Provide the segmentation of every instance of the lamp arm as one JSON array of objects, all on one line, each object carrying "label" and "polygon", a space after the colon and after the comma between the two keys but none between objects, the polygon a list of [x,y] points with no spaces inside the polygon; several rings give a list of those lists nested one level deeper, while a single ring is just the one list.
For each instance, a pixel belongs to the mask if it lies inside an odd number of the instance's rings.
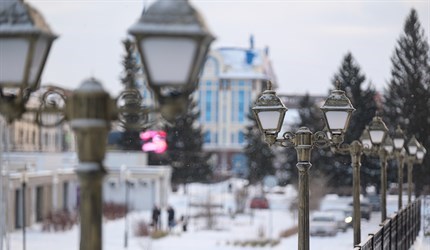
[{"label": "lamp arm", "polygon": [[[67,99],[66,94],[66,90],[62,88],[54,86],[49,86],[45,88],[45,89],[40,99],[40,104],[37,109],[29,108],[25,111],[35,113],[36,115],[34,122],[40,126],[49,128],[52,127],[56,127],[62,124],[66,121],[66,110],[65,106]],[[59,116],[52,122],[48,122],[44,121],[43,116],[47,114],[51,114]]]},{"label": "lamp arm", "polygon": [[294,148],[295,144],[294,142],[295,134],[295,133],[288,131],[282,135],[282,138],[277,138],[276,140],[276,144],[283,147],[290,148]]},{"label": "lamp arm", "polygon": [[338,154],[345,155],[350,155],[351,145],[349,144],[344,143],[342,144],[335,144],[331,145],[331,148],[333,152]]},{"label": "lamp arm", "polygon": [[140,93],[137,89],[127,89],[122,91],[119,96],[115,100],[116,104],[118,108],[118,119],[122,127],[129,130],[140,130],[145,129],[156,123],[156,121],[148,121],[149,114],[158,112],[159,110],[157,108],[144,106],[141,104],[143,99]]},{"label": "lamp arm", "polygon": [[314,145],[319,148],[325,148],[329,146],[330,146],[331,143],[329,138],[328,137],[326,132],[322,131],[318,131],[314,133],[312,138],[313,140],[313,145]]}]

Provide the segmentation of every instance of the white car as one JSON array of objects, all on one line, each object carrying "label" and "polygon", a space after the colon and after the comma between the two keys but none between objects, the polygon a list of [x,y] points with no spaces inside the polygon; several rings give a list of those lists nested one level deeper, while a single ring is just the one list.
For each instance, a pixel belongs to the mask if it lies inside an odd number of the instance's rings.
[{"label": "white car", "polygon": [[338,231],[338,224],[336,218],[334,214],[329,212],[315,212],[312,217],[312,219],[310,222],[310,235],[313,236],[336,236],[336,235]]},{"label": "white car", "polygon": [[346,232],[348,228],[348,227],[352,227],[352,218],[351,214],[344,210],[340,209],[329,209],[323,211],[326,212],[332,213],[335,217],[339,231]]}]

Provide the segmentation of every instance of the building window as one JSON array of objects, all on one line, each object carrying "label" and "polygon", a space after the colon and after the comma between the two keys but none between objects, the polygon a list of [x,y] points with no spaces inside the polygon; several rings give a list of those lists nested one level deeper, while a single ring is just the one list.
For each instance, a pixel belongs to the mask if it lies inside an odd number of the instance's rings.
[{"label": "building window", "polygon": [[208,143],[207,144],[211,143],[211,136],[210,131],[206,131],[204,134],[204,143]]},{"label": "building window", "polygon": [[232,144],[236,143],[235,133],[231,133],[231,142]]},{"label": "building window", "polygon": [[208,123],[209,122],[211,121],[212,113],[211,114],[212,108],[212,92],[211,90],[207,90],[206,93],[206,104],[205,115],[205,119]]},{"label": "building window", "polygon": [[245,91],[241,90],[240,90],[238,94],[238,121],[242,123],[244,122],[245,118]]},{"label": "building window", "polygon": [[215,90],[215,103],[214,101],[215,109],[216,109],[215,112],[215,122],[218,122],[219,106],[218,101],[219,103],[219,91],[217,90]]},{"label": "building window", "polygon": [[238,136],[238,142],[239,144],[243,144],[245,141],[245,137],[243,132],[241,131],[239,131]]}]

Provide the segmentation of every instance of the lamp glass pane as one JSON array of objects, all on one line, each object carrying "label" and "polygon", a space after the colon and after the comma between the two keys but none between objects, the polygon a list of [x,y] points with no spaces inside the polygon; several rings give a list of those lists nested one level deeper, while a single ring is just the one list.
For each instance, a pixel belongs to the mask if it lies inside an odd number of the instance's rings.
[{"label": "lamp glass pane", "polygon": [[46,53],[46,51],[48,47],[48,39],[44,37],[40,37],[37,41],[35,45],[34,50],[33,59],[30,67],[29,76],[29,84],[33,85],[37,84],[37,80],[36,78],[39,72],[41,67],[43,67],[42,62]]},{"label": "lamp glass pane", "polygon": [[424,152],[422,151],[418,151],[416,154],[418,160],[422,160],[424,157]]},{"label": "lamp glass pane", "polygon": [[189,75],[193,66],[193,60],[195,56],[197,45],[196,41],[190,38],[158,37],[149,37],[141,40],[141,46],[145,59],[146,67],[152,79],[154,85],[173,84],[187,84]]},{"label": "lamp glass pane", "polygon": [[327,111],[326,114],[327,121],[330,128],[330,130],[335,130],[344,129],[348,117],[348,113],[343,111]]},{"label": "lamp glass pane", "polygon": [[401,149],[403,147],[405,139],[404,141],[404,139],[396,138],[392,141],[394,142],[394,147],[397,149]]},{"label": "lamp glass pane", "polygon": [[363,146],[370,147],[372,147],[372,143],[370,139],[364,139],[360,142],[362,142]]},{"label": "lamp glass pane", "polygon": [[393,149],[393,146],[384,146],[384,148],[388,153],[392,153]]},{"label": "lamp glass pane", "polygon": [[263,129],[265,130],[270,129],[268,130],[273,130],[277,129],[280,116],[280,112],[276,111],[263,111],[258,113],[258,116]]},{"label": "lamp glass pane", "polygon": [[408,145],[409,154],[414,155],[417,153],[417,146],[413,145],[409,146]]},{"label": "lamp glass pane", "polygon": [[369,133],[370,133],[370,137],[373,143],[378,144],[382,143],[382,142],[384,135],[385,132],[380,130],[370,130]]},{"label": "lamp glass pane", "polygon": [[16,85],[20,85],[24,79],[25,69],[27,58],[29,51],[29,43],[26,39],[18,38],[7,38],[5,39],[0,39],[0,83],[15,83]]}]

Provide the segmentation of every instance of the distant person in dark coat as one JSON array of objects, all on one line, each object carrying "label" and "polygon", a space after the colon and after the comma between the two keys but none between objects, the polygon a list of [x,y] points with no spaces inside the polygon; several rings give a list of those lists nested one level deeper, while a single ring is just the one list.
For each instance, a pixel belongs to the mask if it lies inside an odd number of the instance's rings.
[{"label": "distant person in dark coat", "polygon": [[170,205],[167,210],[168,216],[168,226],[170,231],[173,227],[174,227],[176,223],[175,222],[175,212],[174,210]]},{"label": "distant person in dark coat", "polygon": [[161,212],[159,207],[156,205],[155,204],[152,210],[152,223],[154,230],[159,230],[160,228],[160,216]]}]

